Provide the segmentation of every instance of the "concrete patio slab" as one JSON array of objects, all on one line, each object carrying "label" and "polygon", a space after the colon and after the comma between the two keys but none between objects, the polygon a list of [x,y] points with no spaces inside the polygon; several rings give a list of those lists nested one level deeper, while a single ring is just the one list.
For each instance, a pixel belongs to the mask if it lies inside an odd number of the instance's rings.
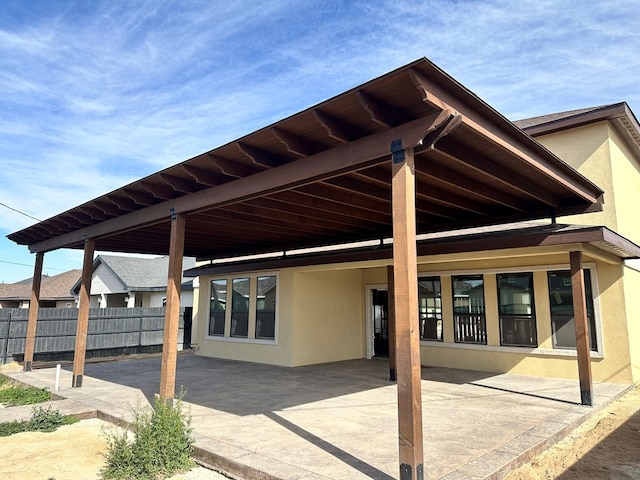
[{"label": "concrete patio slab", "polygon": [[[184,388],[184,401],[191,413],[198,459],[216,468],[246,479],[319,480],[398,479],[398,458],[396,386],[387,380],[388,363],[380,360],[358,360],[294,368],[281,367],[214,359],[187,353],[178,356],[177,389]],[[596,407],[581,407],[578,381],[543,378],[439,368],[423,368],[422,382],[425,455],[425,479],[499,478],[564,436],[596,411],[622,395],[630,387],[616,384],[594,384]],[[149,405],[159,388],[160,357],[137,360],[123,360],[86,365],[83,388],[71,389],[71,371],[63,369],[59,395],[96,411],[98,417],[118,423],[132,421],[134,408]],[[9,375],[25,383],[53,388],[56,368],[44,368],[28,372],[14,372]]]}]

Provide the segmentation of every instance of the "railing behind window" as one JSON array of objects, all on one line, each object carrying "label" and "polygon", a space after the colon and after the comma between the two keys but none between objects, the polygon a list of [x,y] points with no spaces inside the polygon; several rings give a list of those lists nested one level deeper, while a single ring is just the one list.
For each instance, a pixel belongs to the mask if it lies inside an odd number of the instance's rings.
[{"label": "railing behind window", "polygon": [[485,314],[470,314],[454,313],[455,341],[459,343],[473,343],[486,344],[487,342]]}]

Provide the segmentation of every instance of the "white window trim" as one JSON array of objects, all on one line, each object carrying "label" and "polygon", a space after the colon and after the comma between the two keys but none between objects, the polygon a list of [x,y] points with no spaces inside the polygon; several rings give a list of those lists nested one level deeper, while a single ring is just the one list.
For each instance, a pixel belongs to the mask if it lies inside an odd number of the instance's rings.
[{"label": "white window trim", "polygon": [[[207,286],[207,318],[205,334],[205,341],[233,343],[258,344],[267,345],[278,345],[280,295],[281,291],[278,272],[269,271],[265,272],[244,272],[235,274],[212,276],[206,278]],[[233,279],[237,279],[241,278],[250,278],[250,290],[252,297],[250,300],[250,315],[248,337],[230,337],[231,317],[231,308],[225,308],[225,331],[224,336],[214,335],[209,334],[211,288],[212,281],[226,279],[229,290],[233,288]],[[257,296],[257,278],[264,276],[276,276],[276,301],[275,316],[274,339],[255,338],[255,299],[252,299],[255,293]]]}]

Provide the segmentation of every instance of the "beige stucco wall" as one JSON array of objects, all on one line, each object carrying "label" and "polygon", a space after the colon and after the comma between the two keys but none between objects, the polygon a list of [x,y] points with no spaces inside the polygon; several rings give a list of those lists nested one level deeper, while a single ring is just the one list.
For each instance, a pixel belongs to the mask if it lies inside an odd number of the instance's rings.
[{"label": "beige stucco wall", "polygon": [[629,333],[629,345],[632,370],[634,382],[640,382],[640,281],[640,272],[632,268],[624,267],[624,290],[626,311],[627,325]]},{"label": "beige stucco wall", "polygon": [[617,219],[617,232],[640,245],[640,217],[638,213],[638,201],[640,197],[640,160],[633,155],[613,127],[609,126],[610,137],[609,148],[611,155],[612,176],[614,184],[613,195]]},{"label": "beige stucco wall", "polygon": [[536,137],[538,141],[605,191],[603,211],[580,215],[567,216],[558,218],[558,223],[572,223],[586,225],[604,225],[617,232],[618,225],[614,195],[614,181],[611,163],[610,127],[608,121],[601,122],[547,135]]},{"label": "beige stucco wall", "polygon": [[361,358],[365,357],[364,344],[365,333],[364,310],[364,291],[360,269],[342,269],[330,271],[299,271],[294,274],[295,294],[293,298],[293,366]]},{"label": "beige stucco wall", "polygon": [[[274,341],[264,340],[212,337],[207,335],[209,310],[210,288],[211,279],[216,277],[200,277],[194,289],[194,320],[192,338],[192,344],[196,344],[198,349],[197,354],[219,358],[247,361],[286,366],[292,366],[292,332],[293,300],[296,290],[293,280],[293,271],[285,270],[278,273],[276,337]],[[227,275],[226,278],[240,277],[246,274],[239,275]]]}]

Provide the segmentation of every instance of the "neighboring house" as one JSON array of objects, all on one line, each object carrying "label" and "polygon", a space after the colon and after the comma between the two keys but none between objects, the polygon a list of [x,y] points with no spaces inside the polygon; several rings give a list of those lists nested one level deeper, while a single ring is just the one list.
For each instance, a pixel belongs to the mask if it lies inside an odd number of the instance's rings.
[{"label": "neighboring house", "polygon": [[[68,308],[76,306],[76,302],[71,290],[72,287],[81,275],[81,270],[75,269],[53,276],[43,275],[41,282],[41,292],[39,303],[41,308]],[[0,308],[29,308],[31,297],[32,283],[32,279],[31,278],[12,284],[0,284]]]},{"label": "neighboring house", "polygon": [[[147,258],[104,255],[98,255],[93,262],[93,268],[90,299],[92,308],[123,307],[163,307],[166,301],[168,262],[168,257]],[[188,307],[193,306],[193,282],[189,279],[183,279],[181,290],[181,306]],[[77,299],[80,289],[80,280],[78,276],[71,290]],[[194,259],[186,258],[182,262],[185,269],[195,265]]]},{"label": "neighboring house", "polygon": [[[555,219],[551,213],[552,221],[519,223],[421,235],[418,245],[418,274],[422,365],[573,378],[577,376],[569,252],[579,247],[583,252],[594,380],[625,383],[640,382],[640,305],[636,298],[640,290],[640,267],[632,260],[640,255],[640,225],[637,209],[640,193],[640,130],[636,118],[625,103],[552,115],[516,122],[524,130],[595,183],[605,188],[605,201],[603,211]],[[387,268],[392,254],[382,255],[372,250],[356,262],[337,261],[326,253],[300,255],[298,261],[292,253],[283,258],[209,264],[186,273],[200,278],[195,293],[196,328],[193,337],[203,355],[291,366],[388,355],[386,332],[387,284]],[[260,285],[268,280],[278,292],[269,306],[270,321],[276,324],[270,335],[258,335],[257,318],[263,317]],[[257,314],[246,319],[246,309],[219,302],[220,294],[241,284],[250,284],[248,301]],[[236,326],[240,318],[246,324],[239,333]]]}]

